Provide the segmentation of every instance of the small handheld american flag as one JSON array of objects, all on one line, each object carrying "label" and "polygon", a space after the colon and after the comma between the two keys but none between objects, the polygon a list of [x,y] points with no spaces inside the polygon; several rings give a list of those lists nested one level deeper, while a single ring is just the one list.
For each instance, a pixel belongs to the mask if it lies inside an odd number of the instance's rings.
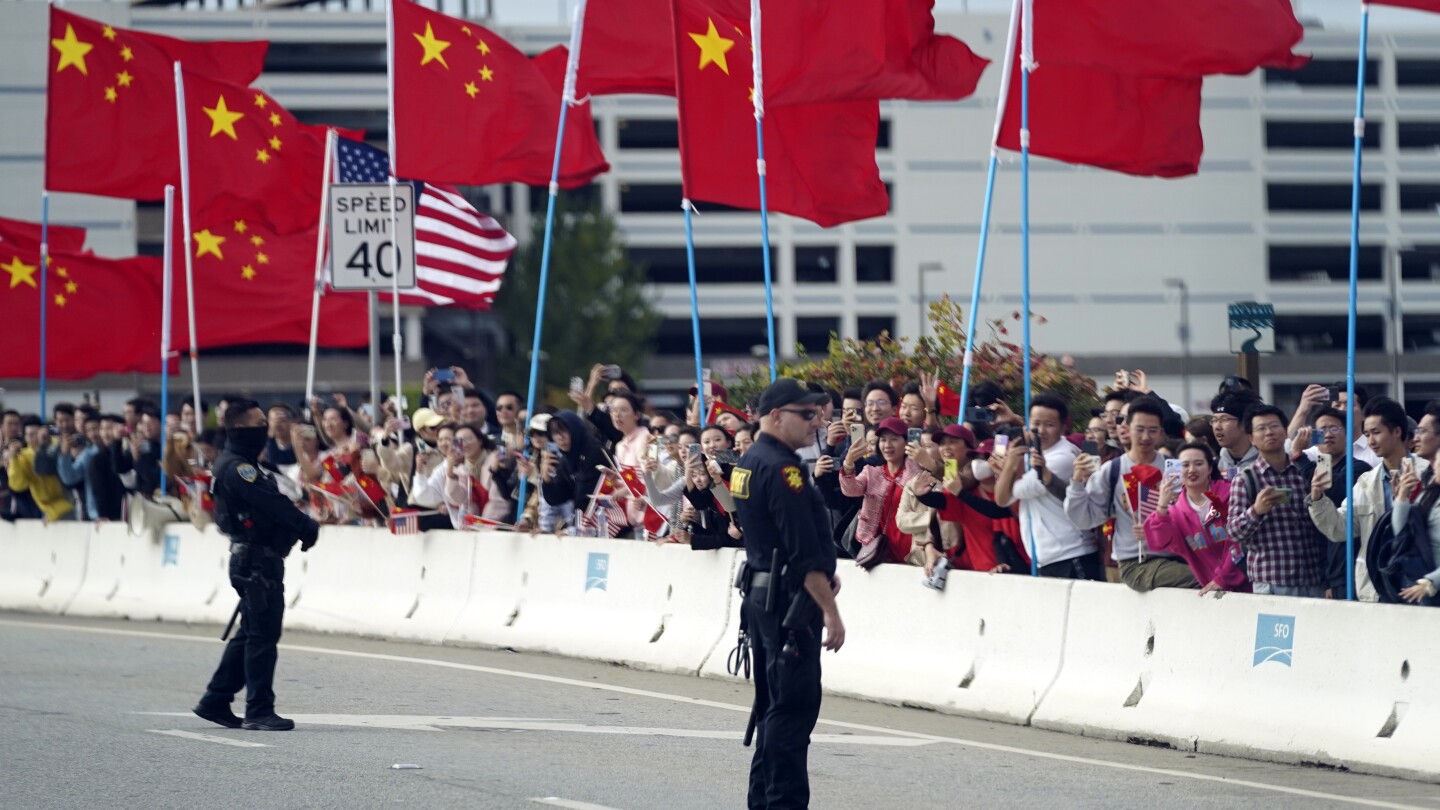
[{"label": "small handheld american flag", "polygon": [[397,536],[408,535],[420,535],[420,518],[440,513],[437,511],[397,510],[389,518],[390,533]]}]

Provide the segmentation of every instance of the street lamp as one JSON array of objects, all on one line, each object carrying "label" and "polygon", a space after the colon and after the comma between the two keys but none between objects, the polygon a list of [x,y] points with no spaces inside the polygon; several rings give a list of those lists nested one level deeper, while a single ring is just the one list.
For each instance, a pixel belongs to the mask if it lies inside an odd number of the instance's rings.
[{"label": "street lamp", "polygon": [[1181,314],[1178,330],[1178,336],[1181,343],[1182,353],[1182,378],[1184,407],[1187,413],[1194,407],[1191,397],[1191,363],[1189,303],[1189,297],[1188,286],[1184,280],[1172,278],[1164,281],[1166,287],[1179,289]]},{"label": "street lamp", "polygon": [[918,313],[919,317],[918,336],[924,338],[927,321],[927,300],[925,280],[927,272],[943,272],[944,268],[942,263],[932,261],[920,264],[918,269],[919,287]]}]

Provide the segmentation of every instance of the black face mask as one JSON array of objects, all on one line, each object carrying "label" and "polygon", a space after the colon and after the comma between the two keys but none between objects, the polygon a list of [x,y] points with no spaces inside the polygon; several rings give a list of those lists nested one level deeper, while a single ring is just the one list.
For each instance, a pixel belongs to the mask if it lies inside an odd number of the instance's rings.
[{"label": "black face mask", "polygon": [[242,453],[248,456],[257,456],[265,447],[268,436],[268,429],[262,425],[254,427],[237,427],[228,429],[226,433],[226,442]]}]

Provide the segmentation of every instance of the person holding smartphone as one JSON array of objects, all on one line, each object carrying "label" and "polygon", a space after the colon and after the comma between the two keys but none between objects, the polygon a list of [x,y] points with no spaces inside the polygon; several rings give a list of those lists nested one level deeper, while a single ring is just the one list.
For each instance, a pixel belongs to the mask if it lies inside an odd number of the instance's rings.
[{"label": "person holding smartphone", "polygon": [[[1308,446],[1313,447],[1316,464],[1315,478],[1329,474],[1331,482],[1323,496],[1338,508],[1347,500],[1345,464],[1354,465],[1353,479],[1357,480],[1372,469],[1371,465],[1347,453],[1345,438],[1345,415],[1327,405],[1314,416],[1315,428],[1300,428],[1292,445],[1296,448]],[[1316,541],[1321,547],[1325,556],[1325,581],[1327,598],[1345,598],[1347,579],[1346,545],[1333,542],[1317,527],[1315,531]]]},{"label": "person holding smartphone", "polygon": [[[900,417],[891,417],[880,422],[875,431],[877,449],[884,463],[868,467],[857,473],[855,464],[868,452],[863,445],[852,446],[843,463],[839,483],[842,493],[850,498],[863,498],[855,539],[865,548],[878,543],[883,547],[872,552],[876,562],[905,562],[912,549],[912,537],[899,530],[896,520],[904,486],[920,471],[919,464],[906,456],[906,440],[909,427]],[[862,559],[865,555],[863,551],[856,559]]]},{"label": "person holding smartphone", "polygon": [[1250,592],[1251,588],[1244,571],[1236,561],[1241,558],[1227,534],[1226,515],[1231,484],[1220,477],[1211,449],[1203,443],[1190,443],[1182,446],[1177,454],[1181,469],[1178,483],[1166,475],[1160,489],[1157,511],[1146,520],[1143,527],[1147,542],[1153,549],[1175,553],[1185,560],[1202,586],[1200,596],[1216,591]]},{"label": "person holding smartphone", "polygon": [[1356,537],[1355,584],[1357,598],[1363,601],[1378,601],[1379,596],[1369,578],[1366,557],[1366,545],[1380,519],[1390,512],[1395,502],[1400,480],[1407,470],[1413,470],[1416,476],[1423,476],[1430,466],[1427,461],[1409,452],[1410,433],[1409,420],[1402,405],[1387,397],[1374,397],[1364,408],[1364,434],[1370,449],[1382,462],[1357,479],[1347,499],[1338,506],[1323,496],[1343,469],[1330,471],[1329,476],[1317,471],[1310,488],[1310,516],[1319,530],[1334,543],[1345,545],[1345,510],[1353,508]]}]

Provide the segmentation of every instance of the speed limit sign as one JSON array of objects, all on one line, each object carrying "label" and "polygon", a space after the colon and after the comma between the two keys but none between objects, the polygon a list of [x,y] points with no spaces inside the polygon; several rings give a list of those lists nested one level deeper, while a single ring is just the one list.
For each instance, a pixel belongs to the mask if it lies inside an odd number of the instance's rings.
[{"label": "speed limit sign", "polygon": [[414,243],[414,186],[403,182],[396,185],[394,191],[394,234],[392,234],[391,187],[387,184],[335,184],[330,187],[330,208],[332,288],[344,291],[391,290],[398,272],[398,289],[409,290],[416,286]]}]

